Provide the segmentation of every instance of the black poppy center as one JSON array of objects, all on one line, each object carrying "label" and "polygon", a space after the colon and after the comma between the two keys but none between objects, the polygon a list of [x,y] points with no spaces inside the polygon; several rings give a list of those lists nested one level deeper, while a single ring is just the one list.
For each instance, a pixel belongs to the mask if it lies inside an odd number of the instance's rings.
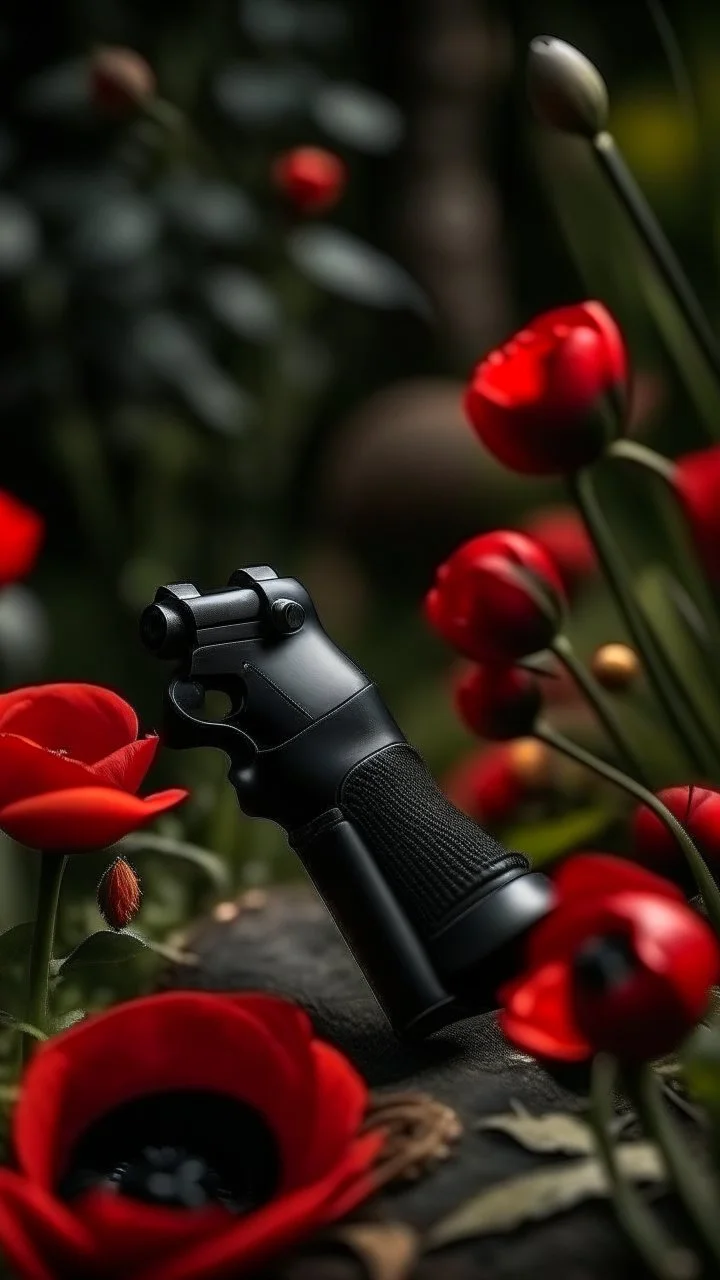
[{"label": "black poppy center", "polygon": [[163,1207],[191,1210],[218,1204],[234,1214],[247,1214],[268,1202],[276,1192],[280,1181],[280,1157],[277,1142],[265,1119],[252,1107],[228,1096],[201,1091],[181,1090],[148,1095],[124,1103],[96,1120],[79,1138],[59,1187],[60,1197],[69,1202],[87,1190],[99,1189]]},{"label": "black poppy center", "polygon": [[638,963],[631,937],[620,933],[590,938],[578,951],[574,960],[574,971],[576,979],[586,991],[600,995],[616,989],[629,981],[637,973]]}]

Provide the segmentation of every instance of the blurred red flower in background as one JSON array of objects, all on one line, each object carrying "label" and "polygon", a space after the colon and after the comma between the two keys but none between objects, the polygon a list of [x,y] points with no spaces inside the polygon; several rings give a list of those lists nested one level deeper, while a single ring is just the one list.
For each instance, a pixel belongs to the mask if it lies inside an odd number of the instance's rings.
[{"label": "blurred red flower in background", "polygon": [[273,166],[273,179],[276,186],[295,209],[303,214],[316,214],[329,210],[337,204],[343,193],[347,179],[347,170],[342,160],[333,153],[321,148],[305,146],[296,148],[277,158]]},{"label": "blurred red flower in background", "polygon": [[594,548],[581,519],[574,509],[569,507],[557,507],[536,512],[524,525],[524,532],[543,548],[551,558],[561,576],[566,592],[573,593],[597,572],[598,566]]},{"label": "blurred red flower in background", "polygon": [[385,1142],[381,1131],[361,1133],[368,1101],[366,1085],[340,1053],[314,1036],[307,1016],[289,1002],[269,996],[180,992],[144,997],[91,1017],[40,1047],[27,1071],[12,1123],[17,1170],[0,1169],[0,1247],[19,1280],[90,1275],[100,1280],[226,1280],[255,1268],[353,1209],[373,1191],[372,1165]]},{"label": "blurred red flower in background", "polygon": [[509,666],[478,665],[467,671],[458,680],[455,691],[455,704],[460,717],[471,731],[490,740],[507,740],[531,733],[542,701],[539,683],[536,677],[521,668]]},{"label": "blurred red flower in background", "polygon": [[524,800],[548,786],[551,778],[550,753],[544,745],[529,737],[488,747],[473,753],[450,769],[442,780],[443,790],[452,803],[479,822],[490,825],[499,823],[511,817]]},{"label": "blurred red flower in background", "polygon": [[623,336],[609,311],[600,302],[592,301],[556,309],[538,316],[503,347],[490,353],[474,370],[464,401],[466,415],[483,443],[498,460],[511,469],[526,474],[566,474],[591,463],[603,453],[610,436],[605,410],[609,403],[620,414],[624,407],[628,369],[627,355]]},{"label": "blurred red flower in background", "polygon": [[559,901],[555,909],[530,935],[524,973],[499,993],[505,1007],[499,1018],[505,1035],[524,1052],[557,1061],[583,1061],[596,1052],[608,1052],[627,1062],[649,1061],[675,1050],[707,1009],[711,989],[720,975],[720,949],[709,925],[687,905],[681,893],[665,879],[608,854],[578,854],[562,866],[554,879]]},{"label": "blurred red flower in background", "polygon": [[562,581],[551,559],[541,547],[525,534],[511,531],[498,531],[478,536],[461,545],[437,571],[434,585],[426,595],[424,606],[425,618],[444,640],[464,655],[480,662],[496,662],[504,665],[547,647],[557,633],[565,606]]},{"label": "blurred red flower in background", "polygon": [[[658,792],[658,797],[675,818],[684,826],[701,854],[716,870],[720,870],[720,792],[711,788],[694,785],[685,785],[667,788]],[[652,810],[640,804],[634,812],[631,827],[633,855],[636,859],[660,873],[680,880],[686,885],[695,884],[677,840]]]},{"label": "blurred red flower in background", "polygon": [[141,799],[136,794],[154,759],[159,742],[155,734],[138,739],[138,719],[132,707],[112,691],[94,685],[66,683],[28,687],[0,695],[0,828],[22,843],[38,849],[70,851],[103,848],[186,799],[187,791],[171,789]]},{"label": "blurred red flower in background", "polygon": [[8,585],[25,577],[33,568],[43,541],[45,529],[42,517],[9,493],[0,490],[0,587]]},{"label": "blurred red flower in background", "polygon": [[720,444],[709,448],[690,453],[676,459],[671,473],[674,486],[684,508],[697,549],[709,576],[715,583],[720,582]]}]

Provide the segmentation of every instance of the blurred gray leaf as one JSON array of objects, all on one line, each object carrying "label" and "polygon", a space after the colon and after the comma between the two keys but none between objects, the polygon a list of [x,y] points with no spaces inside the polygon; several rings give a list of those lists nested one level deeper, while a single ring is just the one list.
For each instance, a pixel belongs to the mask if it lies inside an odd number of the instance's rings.
[{"label": "blurred gray leaf", "polygon": [[278,372],[280,377],[290,383],[302,392],[316,392],[329,378],[332,372],[332,358],[330,350],[314,335],[305,331],[298,331],[287,339],[279,354]]},{"label": "blurred gray leaf", "polygon": [[19,99],[20,109],[32,116],[59,117],[71,117],[83,114],[89,110],[88,64],[85,58],[66,61],[45,70],[28,81],[22,89]]},{"label": "blurred gray leaf", "polygon": [[86,269],[124,268],[133,264],[139,259],[150,256],[158,247],[161,231],[161,222],[157,211],[151,202],[139,196],[127,194],[99,200],[86,213],[72,239],[71,250],[74,259]]},{"label": "blurred gray leaf", "polygon": [[488,1116],[478,1122],[477,1129],[483,1131],[494,1131],[505,1134],[530,1151],[548,1154],[593,1155],[596,1145],[592,1130],[582,1119],[569,1113],[548,1113],[541,1115],[533,1115],[519,1107],[513,1112]]},{"label": "blurred gray leaf", "polygon": [[37,675],[42,669],[49,651],[50,634],[47,616],[41,601],[29,588],[22,584],[12,584],[0,592],[0,664],[8,683],[20,683]]},{"label": "blurred gray leaf", "polygon": [[247,245],[257,237],[261,225],[258,213],[244,192],[230,184],[204,180],[188,174],[171,180],[160,189],[159,198],[171,223],[185,234],[222,248],[233,248]]},{"label": "blurred gray leaf", "polygon": [[235,125],[245,128],[252,128],[275,125],[306,111],[321,79],[320,75],[314,68],[294,63],[285,67],[259,67],[256,62],[237,62],[226,67],[216,78],[214,90],[217,104]]},{"label": "blurred gray leaf", "polygon": [[426,296],[407,272],[391,259],[351,234],[326,224],[298,228],[289,236],[288,247],[290,256],[300,270],[317,285],[345,299],[381,309],[410,308],[428,318],[430,311]]},{"label": "blurred gray leaf", "polygon": [[205,425],[221,434],[236,435],[243,432],[255,415],[255,406],[250,396],[235,384],[216,364],[193,330],[178,317],[169,312],[153,312],[141,319],[135,327],[133,345],[136,354],[160,383],[175,391]]},{"label": "blurred gray leaf", "polygon": [[0,196],[0,280],[7,280],[21,275],[31,266],[38,256],[41,248],[41,238],[39,225],[33,213],[21,201],[9,196]]},{"label": "blurred gray leaf", "polygon": [[59,223],[74,223],[84,210],[97,204],[103,197],[110,198],[127,190],[125,182],[117,172],[96,168],[91,169],[68,166],[43,169],[29,176],[23,184],[23,193],[43,217]]},{"label": "blurred gray leaf", "polygon": [[281,310],[277,298],[259,277],[243,269],[226,267],[210,273],[205,279],[203,291],[211,312],[237,336],[246,340],[260,343],[269,342],[278,334],[282,319]]},{"label": "blurred gray leaf", "polygon": [[404,126],[402,114],[395,104],[383,96],[356,84],[348,83],[331,83],[320,88],[314,98],[311,109],[312,117],[329,137],[343,144],[369,154],[386,154],[395,149],[402,139]]},{"label": "blurred gray leaf", "polygon": [[257,43],[269,47],[299,45],[312,49],[328,49],[336,47],[347,37],[350,27],[347,13],[337,3],[330,3],[326,0],[307,0],[302,5],[293,0],[240,0],[240,22],[247,35]]}]

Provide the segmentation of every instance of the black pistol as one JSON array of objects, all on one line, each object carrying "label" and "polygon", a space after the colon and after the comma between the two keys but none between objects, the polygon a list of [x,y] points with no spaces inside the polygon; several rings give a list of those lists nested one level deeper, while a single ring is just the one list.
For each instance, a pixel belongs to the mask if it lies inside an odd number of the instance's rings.
[{"label": "black pistol", "polygon": [[[508,851],[447,800],[391,715],[374,683],[325,633],[308,593],[297,580],[280,578],[270,567],[237,569],[226,588],[203,594],[190,584],[163,585],[141,617],[141,639],[150,652],[178,664],[166,690],[164,740],[172,748],[211,746],[223,750],[230,759],[229,777],[245,813],[279,823],[333,917],[397,1035],[420,1038],[457,1019],[497,1007],[496,990],[517,966],[522,936],[552,908],[551,882],[531,869],[524,855]],[[231,701],[230,711],[220,722],[202,718],[205,694],[221,690]]]}]

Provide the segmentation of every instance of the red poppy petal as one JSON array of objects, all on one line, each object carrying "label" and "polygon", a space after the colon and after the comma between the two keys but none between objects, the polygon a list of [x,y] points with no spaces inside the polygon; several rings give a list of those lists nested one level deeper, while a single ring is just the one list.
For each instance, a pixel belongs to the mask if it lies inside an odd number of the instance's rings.
[{"label": "red poppy petal", "polygon": [[61,756],[24,738],[11,734],[0,733],[0,810],[6,806],[33,796],[75,788],[86,788],[95,785],[94,777],[89,767],[68,757]]},{"label": "red poppy petal", "polygon": [[581,853],[564,863],[553,878],[561,903],[572,899],[585,900],[601,895],[628,890],[656,894],[684,902],[684,895],[665,878],[657,875],[622,858],[602,853]]},{"label": "red poppy petal", "polygon": [[500,997],[505,1007],[498,1016],[499,1025],[505,1035],[513,1044],[524,1052],[538,1057],[567,1062],[584,1061],[590,1054],[590,1046],[575,1026],[570,999],[570,974],[567,964],[553,963],[532,971],[500,992]]},{"label": "red poppy petal", "polygon": [[64,1204],[30,1181],[3,1167],[0,1171],[0,1250],[23,1280],[54,1280],[61,1271],[67,1275],[83,1273],[93,1254],[92,1240],[86,1227]]},{"label": "red poppy petal", "polygon": [[12,803],[0,810],[0,828],[20,843],[42,850],[77,851],[103,848],[114,843],[163,812],[176,806],[187,798],[188,791],[173,789],[142,798],[114,789],[95,786],[53,792]]},{"label": "red poppy petal", "polygon": [[21,1168],[33,1181],[52,1187],[77,1136],[100,1115],[134,1097],[168,1089],[205,1089],[242,1099],[265,1114],[280,1143],[283,1168],[294,1158],[298,1119],[308,1105],[306,1067],[298,1058],[309,1057],[292,1028],[299,1025],[296,1008],[288,1003],[287,1037],[299,1057],[293,1058],[276,1034],[277,1027],[264,1026],[252,1002],[244,1009],[242,999],[200,992],[170,992],[126,1002],[88,1019],[44,1044],[36,1053],[26,1073],[22,1092],[14,1114],[14,1145]]},{"label": "red poppy petal", "polygon": [[41,516],[16,498],[5,491],[0,491],[0,587],[24,578],[33,567],[43,541],[45,526]]},{"label": "red poppy petal", "polygon": [[315,1041],[311,1047],[316,1066],[317,1114],[312,1146],[308,1148],[304,1163],[304,1177],[309,1180],[323,1176],[335,1163],[362,1126],[368,1102],[368,1093],[366,1083],[344,1056],[327,1043]]},{"label": "red poppy petal", "polygon": [[154,760],[159,744],[159,739],[156,734],[129,743],[92,765],[92,773],[97,781],[133,794],[139,789]]},{"label": "red poppy petal", "polygon": [[100,686],[75,683],[60,683],[28,687],[0,696],[0,729],[4,732],[11,732],[30,739],[53,750],[60,750],[85,763],[94,763],[137,738],[138,722],[133,708],[115,693]]},{"label": "red poppy petal", "polygon": [[207,1239],[177,1255],[165,1265],[147,1267],[136,1273],[133,1280],[199,1280],[234,1280],[238,1274],[257,1269],[273,1258],[314,1234],[317,1230],[349,1212],[373,1192],[373,1181],[367,1170],[376,1149],[376,1142],[363,1140],[354,1145],[343,1162],[324,1179],[274,1200],[256,1212],[235,1223],[226,1231],[208,1235]]},{"label": "red poppy petal", "polygon": [[93,1190],[76,1201],[77,1212],[94,1239],[97,1274],[103,1277],[135,1277],[141,1269],[150,1269],[157,1280],[164,1274],[164,1268],[190,1249],[204,1246],[206,1240],[222,1235],[233,1222],[227,1211],[218,1206],[187,1212],[145,1204],[140,1201]]}]

